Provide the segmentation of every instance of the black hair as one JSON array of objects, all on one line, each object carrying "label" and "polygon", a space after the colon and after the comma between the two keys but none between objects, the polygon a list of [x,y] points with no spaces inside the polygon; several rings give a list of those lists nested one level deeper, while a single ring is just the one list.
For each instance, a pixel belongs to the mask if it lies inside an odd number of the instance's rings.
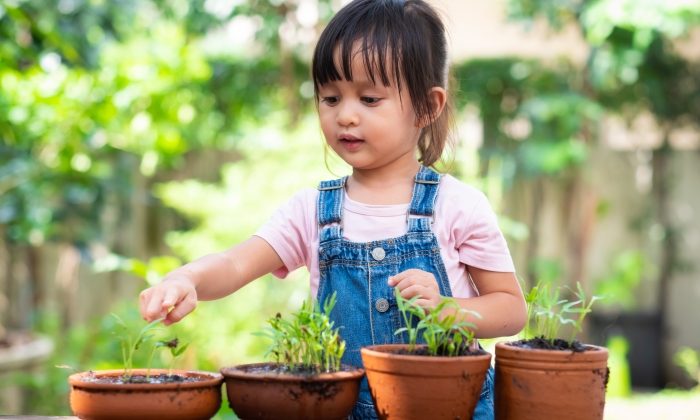
[{"label": "black hair", "polygon": [[[400,93],[403,89],[401,75],[405,82],[417,119],[432,122],[423,128],[418,143],[421,164],[431,167],[441,158],[446,145],[453,142],[449,139],[453,122],[453,101],[447,88],[450,77],[448,50],[445,27],[436,11],[423,0],[354,0],[340,10],[331,20],[322,33],[314,51],[312,70],[317,107],[319,99],[318,90],[323,84],[344,79],[352,82],[353,45],[360,40],[360,50],[368,77],[375,85],[377,76],[385,87],[395,83]],[[430,104],[428,93],[431,87],[443,87],[448,93],[448,100],[440,115],[436,117]],[[335,67],[336,48],[339,48],[341,71]],[[390,72],[395,80],[390,80]]]}]

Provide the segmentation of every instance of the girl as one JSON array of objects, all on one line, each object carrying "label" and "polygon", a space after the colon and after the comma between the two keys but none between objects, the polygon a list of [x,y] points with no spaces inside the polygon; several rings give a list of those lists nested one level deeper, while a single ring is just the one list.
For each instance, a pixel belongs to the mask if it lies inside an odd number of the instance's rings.
[{"label": "girl", "polygon": [[[403,338],[394,335],[399,317],[393,288],[397,286],[404,299],[419,295],[418,305],[433,307],[446,297],[454,297],[461,307],[480,313],[484,319],[468,319],[477,325],[476,336],[482,338],[515,335],[525,326],[526,307],[505,241],[497,225],[496,218],[483,194],[448,175],[442,175],[429,168],[439,160],[448,141],[452,111],[448,93],[448,56],[444,25],[434,10],[423,0],[354,0],[336,14],[322,33],[314,53],[312,68],[319,118],[327,145],[353,168],[351,175],[337,180],[321,182],[317,190],[303,189],[277,210],[272,217],[254,236],[225,252],[208,255],[167,274],[162,283],[141,292],[140,306],[143,317],[149,321],[165,316],[166,326],[178,321],[194,309],[197,301],[222,298],[269,272],[281,278],[303,265],[309,269],[312,294],[320,301],[337,291],[338,303],[331,315],[337,326],[342,326],[348,347],[343,362],[361,367],[360,346],[397,342]],[[493,367],[488,373],[474,419],[493,419]],[[376,419],[366,380],[352,419]]]}]

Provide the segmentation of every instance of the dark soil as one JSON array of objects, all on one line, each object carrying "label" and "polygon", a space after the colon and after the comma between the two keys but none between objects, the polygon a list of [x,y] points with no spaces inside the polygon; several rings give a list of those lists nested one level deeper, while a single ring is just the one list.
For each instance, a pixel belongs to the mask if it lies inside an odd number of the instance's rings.
[{"label": "dark soil", "polygon": [[580,343],[578,340],[574,340],[571,343],[562,339],[555,339],[553,343],[543,337],[536,337],[528,340],[521,340],[509,343],[509,345],[524,348],[530,349],[553,350],[563,351],[584,352],[587,350],[585,344]]},{"label": "dark soil", "polygon": [[[403,355],[422,356],[431,356],[429,353],[429,349],[427,346],[415,347],[410,353],[407,348],[403,348],[390,352],[393,354]],[[484,355],[489,353],[482,349],[473,350],[468,347],[470,346],[460,346],[459,350],[456,356],[477,356]],[[436,355],[432,357],[454,357],[449,354],[445,347],[439,347]]]},{"label": "dark soil", "polygon": [[[238,368],[235,370],[241,370],[248,373],[257,374],[281,374],[292,375],[302,377],[310,377],[325,373],[333,373],[320,369],[317,365],[301,364],[296,364],[291,370],[288,366],[280,364],[271,363],[263,365],[251,366],[243,368]],[[340,370],[338,371],[349,372],[357,370],[355,367],[347,365],[341,365]]]},{"label": "dark soil", "polygon": [[82,379],[83,382],[88,382],[106,384],[156,384],[179,383],[197,382],[201,380],[206,380],[210,378],[193,377],[189,376],[185,377],[180,375],[175,375],[169,376],[165,374],[153,375],[147,381],[145,375],[134,375],[126,381],[124,381],[122,376],[108,376],[96,377],[90,374]]}]

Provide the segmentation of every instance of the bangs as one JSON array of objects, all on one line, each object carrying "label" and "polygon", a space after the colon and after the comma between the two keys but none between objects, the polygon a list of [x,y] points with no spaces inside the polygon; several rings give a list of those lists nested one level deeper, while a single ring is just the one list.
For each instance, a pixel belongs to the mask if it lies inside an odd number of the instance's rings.
[{"label": "bangs", "polygon": [[379,82],[388,87],[395,83],[399,91],[401,91],[401,68],[403,63],[401,59],[406,53],[400,49],[405,45],[402,25],[403,11],[403,2],[393,1],[392,2],[356,0],[339,12],[331,21],[320,38],[315,51],[312,66],[312,74],[316,93],[323,84],[343,80],[353,82],[352,63],[354,59],[361,58],[367,76],[374,85]]}]

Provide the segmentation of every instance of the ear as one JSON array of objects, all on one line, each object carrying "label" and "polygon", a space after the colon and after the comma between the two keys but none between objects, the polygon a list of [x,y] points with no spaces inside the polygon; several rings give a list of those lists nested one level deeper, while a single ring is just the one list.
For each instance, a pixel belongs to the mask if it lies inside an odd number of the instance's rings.
[{"label": "ear", "polygon": [[438,87],[434,87],[429,90],[428,94],[429,102],[430,106],[433,111],[432,119],[417,119],[415,125],[416,127],[421,128],[426,127],[439,117],[446,104],[447,96],[445,89]]}]

